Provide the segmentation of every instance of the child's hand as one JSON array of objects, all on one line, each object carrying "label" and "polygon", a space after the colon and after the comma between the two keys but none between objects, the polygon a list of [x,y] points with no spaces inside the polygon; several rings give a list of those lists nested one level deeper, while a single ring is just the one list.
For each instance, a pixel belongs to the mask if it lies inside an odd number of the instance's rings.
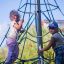
[{"label": "child's hand", "polygon": [[24,19],[22,19],[22,23],[24,23]]},{"label": "child's hand", "polygon": [[22,21],[20,21],[17,23],[18,22],[14,23],[13,27],[14,27],[18,30],[20,30],[21,29],[23,24]]},{"label": "child's hand", "polygon": [[18,22],[21,22],[23,24],[24,23],[24,19],[23,19]]}]

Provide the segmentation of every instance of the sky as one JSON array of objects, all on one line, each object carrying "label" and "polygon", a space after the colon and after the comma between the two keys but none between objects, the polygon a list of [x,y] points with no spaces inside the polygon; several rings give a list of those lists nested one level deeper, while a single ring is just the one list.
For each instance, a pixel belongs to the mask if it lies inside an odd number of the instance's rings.
[{"label": "sky", "polygon": [[[17,10],[19,8],[20,0],[0,0],[0,43],[3,40],[4,36],[5,35],[8,28],[8,25],[10,20],[9,18],[9,14],[11,10],[13,10],[13,9]],[[64,20],[64,16],[62,16],[62,14],[59,12],[59,10],[54,11],[54,17],[55,17],[55,19],[60,19],[60,20]],[[64,14],[64,0],[56,0],[60,8]],[[49,2],[50,2],[55,5],[54,0],[49,0]],[[26,2],[26,0],[22,0],[23,1],[21,5],[23,5],[25,1]],[[41,9],[45,10],[45,7],[43,6],[43,7],[41,7]],[[41,3],[43,3],[44,0],[41,0]],[[34,7],[31,8],[31,10],[35,10],[33,9]],[[33,3],[35,0],[31,0]],[[27,18],[27,14],[25,18]],[[27,10],[30,10],[28,9],[29,7],[28,7]],[[43,18],[43,15],[42,18]],[[29,0],[30,1],[30,0]],[[47,14],[47,13],[46,13]]]},{"label": "sky", "polygon": [[14,9],[17,10],[19,6],[20,0],[0,0],[0,44],[2,40],[3,40],[4,36],[5,35],[8,28],[9,20],[10,22],[9,15],[10,11]]},{"label": "sky", "polygon": [[9,14],[12,9],[18,9],[19,5],[18,7],[20,0],[0,0],[0,23],[4,22],[5,24],[8,20],[9,22]]}]

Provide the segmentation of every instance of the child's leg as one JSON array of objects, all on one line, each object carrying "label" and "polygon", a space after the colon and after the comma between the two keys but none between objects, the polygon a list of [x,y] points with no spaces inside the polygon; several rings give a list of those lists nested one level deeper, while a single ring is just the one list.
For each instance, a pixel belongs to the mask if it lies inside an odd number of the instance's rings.
[{"label": "child's leg", "polygon": [[8,56],[6,60],[5,64],[13,64],[13,62],[17,59],[19,52],[19,50],[17,42],[13,41],[15,43],[13,43],[9,45],[8,46]]}]

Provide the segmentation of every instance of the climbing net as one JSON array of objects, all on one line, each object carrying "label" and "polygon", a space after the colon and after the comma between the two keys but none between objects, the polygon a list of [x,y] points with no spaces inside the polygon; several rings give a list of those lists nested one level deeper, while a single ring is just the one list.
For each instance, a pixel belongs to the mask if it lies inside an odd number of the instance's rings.
[{"label": "climbing net", "polygon": [[[37,5],[38,5],[40,5],[36,3],[38,2],[36,1],[38,0],[21,0],[19,6],[18,11],[21,15],[24,20],[25,18],[25,25],[23,31],[22,29],[21,31],[19,34],[19,40],[18,41],[19,45],[22,44],[23,44],[20,58],[18,58],[18,61],[20,61],[15,63],[20,64],[24,64],[26,62],[33,61],[32,64],[37,64],[35,62],[39,60],[40,59],[44,60],[45,62],[46,60],[49,61],[51,60],[54,61],[53,57],[52,59],[46,58],[45,57],[41,58],[37,56],[37,57],[25,60],[23,59],[22,58],[24,50],[24,49],[26,45],[27,40],[30,40],[29,43],[30,41],[36,43],[37,45],[37,40],[36,40],[38,36],[36,36],[36,31],[37,27],[34,25],[36,25],[36,21],[38,21],[37,18],[36,14],[37,15],[36,13],[38,12],[37,9]],[[40,8],[41,16],[41,21],[43,17],[44,20],[45,18],[48,23],[54,21],[56,21],[55,14],[54,16],[55,10],[57,12],[58,10],[61,14],[62,15],[64,16],[64,14],[60,8],[56,0],[42,0],[44,1],[40,1],[40,4],[41,10]],[[0,45],[1,46],[3,42],[6,37],[7,34],[9,30],[8,30],[3,40]],[[49,34],[49,32],[48,32],[43,35],[42,36],[43,38]],[[32,34],[31,31],[32,29],[35,34]],[[49,41],[44,42],[46,43]],[[35,26],[34,27],[34,28],[31,27]],[[21,34],[22,31],[24,32],[22,33]],[[31,30],[29,29],[32,28]],[[1,63],[3,63],[2,61]]]}]

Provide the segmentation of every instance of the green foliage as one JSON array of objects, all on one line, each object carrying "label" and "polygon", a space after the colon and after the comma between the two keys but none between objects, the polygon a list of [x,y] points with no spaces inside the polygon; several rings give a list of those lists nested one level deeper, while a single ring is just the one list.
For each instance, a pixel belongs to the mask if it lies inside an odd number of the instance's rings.
[{"label": "green foliage", "polygon": [[[25,36],[23,37],[23,39],[22,39],[22,37],[24,35],[25,32],[23,34],[19,33],[20,38],[19,38],[18,42],[20,42],[21,44],[19,44],[19,57],[18,58],[20,58],[20,59],[26,59],[27,60],[27,59],[36,58],[38,56],[38,53],[37,53],[37,43],[36,42],[37,42],[37,39],[36,39],[36,31],[35,31],[35,28],[33,26],[32,27],[30,27],[30,29],[28,31],[30,34],[27,33],[27,34],[25,34]],[[42,36],[43,37],[42,40],[43,40],[43,47],[45,47],[49,43],[45,41],[47,41],[50,40],[51,35],[48,33],[48,29],[47,28],[42,28]],[[48,50],[48,51],[44,52],[44,57],[49,59],[54,59],[54,53],[52,49]],[[46,59],[44,59],[44,64],[54,64],[54,62],[50,60],[46,60]],[[37,64],[37,60],[34,60],[34,61],[25,62],[25,64]],[[4,57],[2,57],[4,55],[0,53],[0,62],[1,60],[4,60]],[[18,62],[18,64],[22,64],[20,60],[15,61]],[[7,54],[6,52],[7,52],[7,50],[5,50],[5,59]],[[33,36],[29,35],[32,34]],[[24,46],[24,49],[23,49],[23,46]],[[22,50],[23,50],[23,53],[22,53]],[[46,34],[47,32],[48,34]],[[44,36],[46,34],[46,36]],[[21,41],[21,39],[23,40]],[[33,42],[34,40],[35,42]],[[32,37],[35,36],[35,37]],[[26,41],[25,38],[26,38]],[[32,39],[30,40],[30,39]],[[25,41],[25,43],[24,42]],[[21,54],[23,54],[21,55]],[[27,37],[27,38],[26,38]],[[21,41],[21,42],[20,41]],[[45,42],[46,42],[46,43]]]}]

